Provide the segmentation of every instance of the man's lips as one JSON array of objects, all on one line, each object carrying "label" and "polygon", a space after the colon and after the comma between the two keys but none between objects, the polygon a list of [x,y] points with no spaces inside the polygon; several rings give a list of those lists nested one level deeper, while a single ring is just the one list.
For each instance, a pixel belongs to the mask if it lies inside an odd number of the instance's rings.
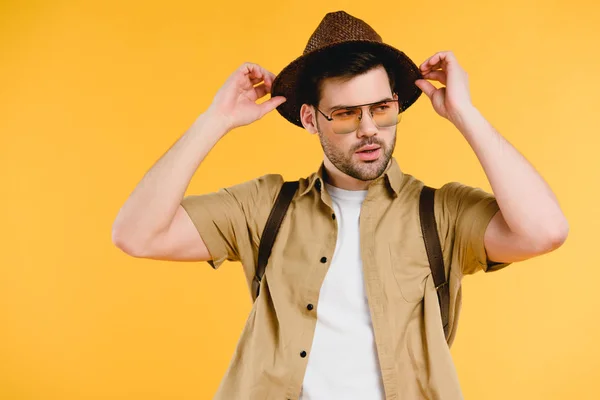
[{"label": "man's lips", "polygon": [[373,151],[379,149],[381,146],[374,144],[370,145],[367,145],[360,148],[356,151],[357,153],[369,151]]},{"label": "man's lips", "polygon": [[361,151],[357,151],[356,154],[359,159],[363,161],[374,161],[380,158],[382,151],[381,147],[377,146],[365,146],[365,147],[358,149]]}]

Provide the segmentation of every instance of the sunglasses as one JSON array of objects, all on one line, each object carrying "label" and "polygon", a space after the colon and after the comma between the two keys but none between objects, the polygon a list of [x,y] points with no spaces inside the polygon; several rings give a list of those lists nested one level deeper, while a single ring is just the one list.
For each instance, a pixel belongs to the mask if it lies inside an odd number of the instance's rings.
[{"label": "sunglasses", "polygon": [[354,132],[358,129],[363,116],[363,108],[368,107],[372,119],[376,126],[380,128],[395,126],[401,121],[402,114],[398,100],[385,100],[374,103],[371,103],[349,107],[340,108],[333,110],[329,116],[322,112],[319,108],[315,107],[328,121],[332,123],[332,129],[335,134],[346,134]]}]

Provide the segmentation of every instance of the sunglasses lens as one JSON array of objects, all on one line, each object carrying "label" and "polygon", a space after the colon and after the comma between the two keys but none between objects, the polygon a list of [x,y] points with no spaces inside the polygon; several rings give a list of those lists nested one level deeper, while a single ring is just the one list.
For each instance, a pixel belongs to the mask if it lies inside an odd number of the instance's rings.
[{"label": "sunglasses lens", "polygon": [[388,127],[396,125],[400,122],[402,113],[398,113],[398,106],[396,102],[388,102],[375,105],[371,107],[371,113],[375,122],[378,127]]},{"label": "sunglasses lens", "polygon": [[[357,130],[360,124],[361,112],[361,108],[338,109],[330,116],[333,118],[332,125],[333,131],[337,134],[345,134],[353,132]],[[400,122],[402,114],[398,112],[398,103],[393,101],[375,104],[370,107],[372,118],[376,125],[381,128],[388,127],[396,125]]]},{"label": "sunglasses lens", "polygon": [[358,128],[360,115],[361,113],[360,109],[341,109],[336,111],[332,114],[333,122],[332,128],[334,132],[338,134],[344,134],[349,133],[354,131]]}]

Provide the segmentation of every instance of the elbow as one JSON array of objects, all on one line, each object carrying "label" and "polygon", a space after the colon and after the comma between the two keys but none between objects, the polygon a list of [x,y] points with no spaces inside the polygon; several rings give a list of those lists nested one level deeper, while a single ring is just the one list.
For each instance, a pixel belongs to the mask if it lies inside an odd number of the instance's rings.
[{"label": "elbow", "polygon": [[133,257],[141,257],[141,253],[139,250],[139,246],[135,245],[132,240],[129,239],[118,230],[113,228],[112,232],[111,237],[112,242],[115,246],[126,254]]},{"label": "elbow", "polygon": [[556,222],[550,226],[543,228],[537,238],[536,243],[537,252],[540,254],[548,253],[557,249],[563,245],[567,239],[569,232],[569,224],[564,216],[561,220]]},{"label": "elbow", "polygon": [[130,255],[131,249],[131,248],[129,244],[124,238],[120,232],[113,228],[112,232],[111,233],[111,240],[114,246],[126,253]]},{"label": "elbow", "polygon": [[564,244],[567,239],[569,232],[569,224],[564,215],[555,225],[552,229],[549,229],[548,241],[551,249],[554,250],[558,248]]}]

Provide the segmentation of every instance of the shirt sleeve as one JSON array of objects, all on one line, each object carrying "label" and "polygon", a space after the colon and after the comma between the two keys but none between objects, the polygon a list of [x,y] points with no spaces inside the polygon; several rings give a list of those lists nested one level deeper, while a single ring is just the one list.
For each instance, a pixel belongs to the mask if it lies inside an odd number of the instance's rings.
[{"label": "shirt sleeve", "polygon": [[225,260],[232,261],[240,261],[249,269],[254,269],[254,261],[260,239],[261,234],[276,196],[283,182],[281,175],[264,175],[254,180],[218,190],[217,192],[199,195],[191,195],[184,197],[181,204],[190,217],[212,257],[208,262],[216,270]]},{"label": "shirt sleeve", "polygon": [[461,275],[472,274],[480,270],[488,272],[499,270],[509,265],[511,263],[496,263],[489,260],[485,249],[484,238],[485,232],[493,216],[500,210],[494,195],[479,189],[454,182],[445,185],[439,189],[439,203],[436,201],[441,219],[440,235],[445,235],[445,242],[452,247],[452,264],[459,266]]}]

